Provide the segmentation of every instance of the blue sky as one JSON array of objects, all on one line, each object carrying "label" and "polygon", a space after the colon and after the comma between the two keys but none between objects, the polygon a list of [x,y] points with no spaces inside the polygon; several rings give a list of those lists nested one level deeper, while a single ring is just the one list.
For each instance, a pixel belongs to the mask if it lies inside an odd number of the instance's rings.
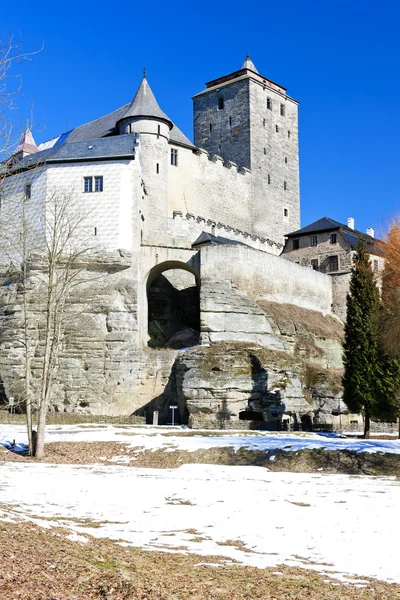
[{"label": "blue sky", "polygon": [[36,125],[35,136],[37,143],[107,113],[131,100],[141,80],[143,67],[146,66],[149,82],[163,110],[192,139],[192,95],[203,89],[205,82],[239,69],[248,51],[260,73],[288,88],[288,93],[299,101],[301,200],[302,226],[325,215],[343,222],[350,216],[355,217],[356,228],[364,231],[370,225],[380,234],[394,215],[400,211],[400,195],[397,177],[399,160],[400,116],[399,44],[400,4],[397,0],[296,0],[199,3],[177,1],[144,3],[122,2],[115,4],[101,0],[42,1],[37,3],[20,0],[3,11],[1,31],[21,36],[24,50],[32,51],[44,44],[44,49],[17,70],[22,76],[22,96],[12,118],[17,126],[22,123],[32,108]]}]

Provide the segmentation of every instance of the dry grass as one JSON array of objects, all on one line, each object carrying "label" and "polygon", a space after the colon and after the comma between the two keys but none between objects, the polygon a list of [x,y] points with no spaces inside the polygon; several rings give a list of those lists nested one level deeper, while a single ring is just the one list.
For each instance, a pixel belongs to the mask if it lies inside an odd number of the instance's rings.
[{"label": "dry grass", "polygon": [[338,320],[328,315],[324,317],[320,312],[306,309],[288,304],[279,304],[262,300],[257,303],[264,309],[268,316],[274,320],[279,329],[286,331],[289,322],[293,324],[298,335],[313,334],[318,338],[342,341],[344,333],[343,326]]},{"label": "dry grass", "polygon": [[270,569],[259,569],[233,564],[227,565],[221,557],[200,557],[195,555],[169,554],[162,552],[147,552],[121,546],[109,540],[91,538],[87,545],[67,540],[63,528],[47,530],[25,523],[19,524],[0,521],[1,570],[0,575],[0,600],[174,600],[283,600],[400,600],[400,586],[362,578],[362,588],[341,584],[312,571],[281,566]]},{"label": "dry grass", "polygon": [[[295,452],[279,450],[250,450],[245,447],[241,448],[236,452],[232,447],[214,448],[204,449],[191,452],[183,450],[168,451],[161,449],[154,451],[131,447],[127,444],[116,442],[58,442],[46,444],[46,456],[43,462],[54,464],[87,464],[102,463],[108,465],[121,464],[128,467],[157,468],[177,468],[184,464],[207,464],[260,466],[276,472],[295,472],[312,473],[316,472],[382,476],[387,475],[400,476],[400,455],[385,453],[358,453],[347,450],[327,451],[323,449],[303,450]],[[0,446],[0,461],[35,462],[33,458],[20,457]],[[111,459],[121,457],[120,461]],[[133,459],[126,463],[127,458]],[[274,460],[269,459],[273,454]]]}]

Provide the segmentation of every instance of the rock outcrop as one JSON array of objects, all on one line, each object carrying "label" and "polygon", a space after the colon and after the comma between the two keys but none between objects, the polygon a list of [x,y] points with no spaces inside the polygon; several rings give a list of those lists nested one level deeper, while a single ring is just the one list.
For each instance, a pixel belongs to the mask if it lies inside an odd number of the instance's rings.
[{"label": "rock outcrop", "polygon": [[167,389],[150,404],[150,414],[157,409],[162,422],[169,418],[168,406],[176,403],[179,407],[181,421],[194,428],[245,428],[278,430],[291,428],[308,429],[315,428],[339,428],[341,415],[342,427],[360,419],[357,415],[351,415],[341,400],[340,372],[310,365],[287,353],[268,350],[260,345],[238,342],[220,342],[208,347],[199,347],[180,352],[175,362]]}]

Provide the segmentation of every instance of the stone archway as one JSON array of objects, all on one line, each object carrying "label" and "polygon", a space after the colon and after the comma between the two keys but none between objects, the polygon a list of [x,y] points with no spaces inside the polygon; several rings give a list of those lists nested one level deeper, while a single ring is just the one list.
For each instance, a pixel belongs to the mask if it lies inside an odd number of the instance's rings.
[{"label": "stone archway", "polygon": [[161,347],[178,349],[199,344],[200,325],[199,276],[189,264],[176,261],[168,261],[155,266],[150,272],[147,279],[146,290],[148,314],[147,326],[148,340],[147,345],[156,349]]}]

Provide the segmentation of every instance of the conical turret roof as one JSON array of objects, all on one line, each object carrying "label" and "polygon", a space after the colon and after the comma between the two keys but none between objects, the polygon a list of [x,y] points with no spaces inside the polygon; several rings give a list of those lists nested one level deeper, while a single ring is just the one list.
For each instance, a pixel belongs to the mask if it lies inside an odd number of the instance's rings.
[{"label": "conical turret roof", "polygon": [[145,76],[144,76],[135,96],[124,115],[119,120],[121,121],[128,118],[143,117],[159,119],[167,122],[170,128],[172,128],[173,124],[166,114],[161,110]]},{"label": "conical turret roof", "polygon": [[21,137],[18,145],[12,153],[14,155],[20,152],[27,154],[31,154],[35,153],[39,151],[39,149],[36,144],[32,134],[29,128],[27,128]]},{"label": "conical turret roof", "polygon": [[253,71],[258,74],[258,70],[256,68],[249,55],[247,55],[242,67],[242,69],[248,69]]}]

